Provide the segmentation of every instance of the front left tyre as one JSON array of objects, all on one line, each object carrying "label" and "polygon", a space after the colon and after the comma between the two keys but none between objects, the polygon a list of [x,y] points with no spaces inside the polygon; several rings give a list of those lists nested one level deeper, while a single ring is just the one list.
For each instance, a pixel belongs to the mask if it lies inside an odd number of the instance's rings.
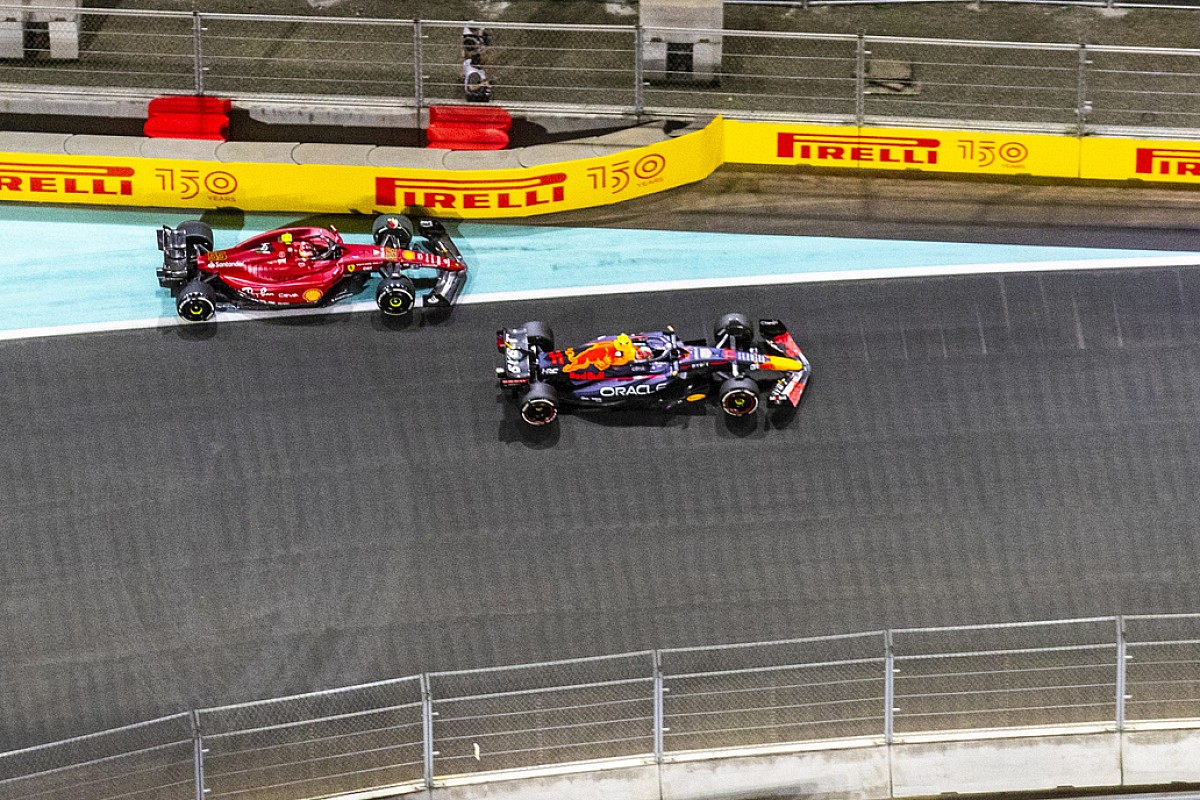
[{"label": "front left tyre", "polygon": [[541,427],[549,425],[556,419],[558,411],[558,398],[556,390],[549,384],[539,381],[532,382],[521,399],[520,411],[522,419],[526,424],[535,427]]},{"label": "front left tyre", "polygon": [[401,249],[406,248],[410,245],[414,235],[414,227],[412,222],[407,216],[400,214],[391,214],[378,216],[373,224],[372,229],[373,240],[377,246]]},{"label": "front left tyre", "polygon": [[211,286],[198,279],[193,279],[180,292],[177,298],[177,312],[182,319],[192,322],[204,322],[210,320],[215,314],[217,302],[217,293]]},{"label": "front left tyre", "polygon": [[754,328],[752,323],[745,315],[738,313],[728,313],[719,318],[714,326],[714,340],[718,342],[727,337],[728,345],[735,349],[744,350],[751,346],[754,336]]},{"label": "front left tyre", "polygon": [[721,408],[726,415],[733,417],[743,417],[751,415],[757,411],[759,404],[758,385],[750,378],[729,378],[722,383],[718,395]]},{"label": "front left tyre", "polygon": [[394,278],[385,278],[380,281],[376,291],[376,303],[383,315],[394,317],[404,316],[411,311],[415,303],[416,291],[413,281],[406,276],[402,275]]}]

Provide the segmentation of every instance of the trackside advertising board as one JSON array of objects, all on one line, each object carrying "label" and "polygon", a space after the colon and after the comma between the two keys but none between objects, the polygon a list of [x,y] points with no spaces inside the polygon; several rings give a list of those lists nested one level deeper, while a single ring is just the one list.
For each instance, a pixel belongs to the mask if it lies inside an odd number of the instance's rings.
[{"label": "trackside advertising board", "polygon": [[724,163],[772,165],[803,165],[834,169],[911,170],[974,175],[1017,175],[1105,180],[1133,180],[1200,184],[1200,142],[1088,137],[1083,139],[1061,136],[941,130],[838,127],[726,120]]},{"label": "trackside advertising board", "polygon": [[886,170],[916,170],[966,174],[1035,175],[1049,177],[1077,177],[1079,145],[1076,139],[1055,136],[907,129],[838,127],[730,121],[725,121],[726,163],[778,165],[804,165],[817,167]]},{"label": "trackside advertising board", "polygon": [[392,211],[420,205],[436,216],[451,218],[517,217],[608,205],[702,180],[721,164],[723,123],[719,118],[702,130],[673,139],[604,156],[530,168],[455,171],[356,166],[240,163],[96,156],[0,154],[0,200],[184,208],[234,207],[249,211],[344,212]]},{"label": "trackside advertising board", "polygon": [[1200,142],[1074,137],[969,131],[841,127],[725,120],[719,117],[702,130],[659,143],[604,156],[529,168],[461,171],[352,166],[243,163],[121,157],[0,153],[0,201],[65,203],[180,208],[234,207],[249,211],[364,213],[422,207],[435,215],[450,218],[520,217],[608,205],[703,180],[723,163],[844,169],[913,170],[942,173],[1149,181],[1200,184]]}]

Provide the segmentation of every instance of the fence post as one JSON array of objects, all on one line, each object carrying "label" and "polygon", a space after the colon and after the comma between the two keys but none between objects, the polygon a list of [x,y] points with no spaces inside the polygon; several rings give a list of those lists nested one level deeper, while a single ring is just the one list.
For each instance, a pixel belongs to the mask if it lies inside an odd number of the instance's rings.
[{"label": "fence post", "polygon": [[204,95],[205,91],[204,84],[204,75],[202,37],[202,21],[200,12],[193,11],[193,38],[194,60],[194,87],[196,95]]},{"label": "fence post", "polygon": [[431,790],[433,786],[434,765],[433,726],[433,701],[430,677],[423,672],[420,676],[420,683],[422,699],[423,749],[423,777],[426,790]]},{"label": "fence post", "polygon": [[196,800],[204,800],[206,794],[203,758],[204,749],[200,723],[199,712],[193,708],[190,712],[190,718],[193,742],[195,796]]},{"label": "fence post", "polygon": [[663,762],[665,734],[664,695],[665,691],[661,657],[661,652],[657,649],[652,652],[653,689],[654,760],[657,765]]},{"label": "fence post", "polygon": [[1092,110],[1091,104],[1087,99],[1087,67],[1090,63],[1088,56],[1086,44],[1081,44],[1078,51],[1077,84],[1077,135],[1082,138],[1087,132],[1087,122]]},{"label": "fence post", "polygon": [[413,20],[413,47],[414,97],[419,143],[422,147],[426,144],[425,135],[425,130],[421,122],[422,109],[424,104],[423,91],[423,28],[420,18]]},{"label": "fence post", "polygon": [[895,671],[894,660],[894,642],[892,629],[884,631],[885,643],[885,674],[884,697],[885,707],[884,734],[885,744],[892,745],[894,738],[894,714],[895,708],[894,675]]},{"label": "fence post", "polygon": [[644,113],[644,29],[640,23],[635,27],[634,80],[634,112],[638,123],[641,123]]},{"label": "fence post", "polygon": [[1117,638],[1116,703],[1116,728],[1119,733],[1125,729],[1126,709],[1126,663],[1128,659],[1124,616],[1119,614],[1116,618]]},{"label": "fence post", "polygon": [[866,50],[865,35],[859,34],[857,38],[855,76],[855,117],[857,126],[862,127],[865,122],[865,80],[866,58],[870,53]]}]

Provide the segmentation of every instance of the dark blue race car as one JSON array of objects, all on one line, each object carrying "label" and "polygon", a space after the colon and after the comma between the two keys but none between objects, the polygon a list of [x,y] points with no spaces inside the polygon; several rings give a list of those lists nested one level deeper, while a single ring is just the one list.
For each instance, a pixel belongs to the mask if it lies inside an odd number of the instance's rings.
[{"label": "dark blue race car", "polygon": [[656,405],[669,409],[714,398],[726,414],[740,418],[756,413],[764,393],[770,406],[797,406],[811,374],[810,364],[784,325],[778,320],[760,319],[757,343],[752,323],[742,314],[726,314],[714,325],[714,341],[682,341],[672,328],[644,333],[601,336],[577,347],[556,350],[552,329],[541,321],[497,332],[497,346],[504,362],[497,369],[498,382],[518,400],[522,420],[533,427],[551,424],[564,404],[580,407],[610,407],[630,405]]}]

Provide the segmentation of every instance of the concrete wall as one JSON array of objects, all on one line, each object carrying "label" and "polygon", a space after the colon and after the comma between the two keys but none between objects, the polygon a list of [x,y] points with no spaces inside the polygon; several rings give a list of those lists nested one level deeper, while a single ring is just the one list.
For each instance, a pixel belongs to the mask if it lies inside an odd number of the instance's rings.
[{"label": "concrete wall", "polygon": [[1066,788],[1114,790],[1182,783],[1200,783],[1200,729],[996,738],[966,741],[910,742],[733,757],[668,761],[657,768],[653,765],[439,788],[409,796],[434,800],[650,800],[752,800],[803,797],[807,800],[882,800],[946,794],[979,794],[1044,791]]},{"label": "concrete wall", "polygon": [[421,169],[467,170],[516,168],[592,157],[651,144],[668,139],[660,122],[631,128],[600,136],[582,138],[567,144],[548,144],[510,150],[488,151],[456,151],[436,149],[312,143],[246,142],[22,132],[0,132],[0,152],[171,158],[220,162],[366,165]]},{"label": "concrete wall", "polygon": [[888,754],[885,747],[877,746],[857,749],[809,751],[789,754],[664,764],[662,768],[662,800],[735,800],[776,796],[801,796],[809,800],[881,800],[889,797]]},{"label": "concrete wall", "polygon": [[1126,733],[1123,744],[1123,760],[1124,784],[1128,786],[1145,785],[1161,785],[1173,782],[1185,782],[1200,783],[1200,730],[1195,729],[1133,732]]},{"label": "concrete wall", "polygon": [[930,795],[951,792],[964,794],[1043,790],[1065,787],[1121,786],[1120,743],[1116,733],[1102,734],[919,744],[898,744],[892,747],[893,797]]}]

